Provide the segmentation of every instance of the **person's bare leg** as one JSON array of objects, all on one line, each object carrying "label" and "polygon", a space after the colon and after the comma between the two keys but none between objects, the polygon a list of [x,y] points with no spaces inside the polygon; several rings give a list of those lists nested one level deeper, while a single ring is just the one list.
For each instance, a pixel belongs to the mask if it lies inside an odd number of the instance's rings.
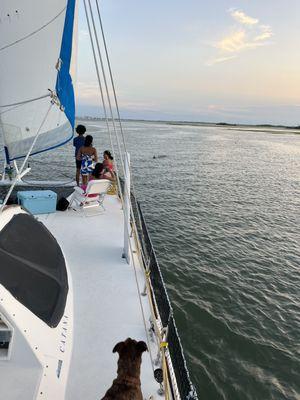
[{"label": "person's bare leg", "polygon": [[88,175],[82,175],[82,183],[83,185],[87,185],[88,181]]},{"label": "person's bare leg", "polygon": [[78,167],[76,170],[76,180],[77,186],[79,186],[80,180],[80,170]]}]

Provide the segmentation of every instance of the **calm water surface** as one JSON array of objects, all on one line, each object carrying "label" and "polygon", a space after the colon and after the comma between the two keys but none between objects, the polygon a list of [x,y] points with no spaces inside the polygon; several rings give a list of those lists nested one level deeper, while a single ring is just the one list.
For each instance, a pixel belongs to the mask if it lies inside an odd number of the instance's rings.
[{"label": "calm water surface", "polygon": [[[300,399],[300,205],[300,135],[236,131],[219,128],[181,126],[153,123],[129,122],[124,125],[131,157],[136,191],[141,202],[169,293],[194,384],[201,399],[260,399]],[[40,175],[46,166],[38,163],[51,161],[51,168],[45,168],[49,178],[62,176],[61,162],[67,165],[67,176],[73,172],[73,150],[70,144],[59,151],[36,157],[32,163],[34,174]],[[104,123],[88,121],[88,130],[96,139],[96,145],[102,151],[110,146]]]}]

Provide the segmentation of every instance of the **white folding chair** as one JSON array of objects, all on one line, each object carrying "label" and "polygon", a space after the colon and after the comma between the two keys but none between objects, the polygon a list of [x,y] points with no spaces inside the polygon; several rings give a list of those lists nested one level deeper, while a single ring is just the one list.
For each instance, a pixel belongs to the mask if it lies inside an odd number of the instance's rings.
[{"label": "white folding chair", "polygon": [[103,204],[104,199],[107,192],[111,184],[110,180],[104,179],[99,180],[93,180],[89,182],[85,191],[79,187],[75,187],[72,195],[71,196],[70,201],[69,208],[78,209],[84,212],[87,208],[101,208],[105,211]]}]

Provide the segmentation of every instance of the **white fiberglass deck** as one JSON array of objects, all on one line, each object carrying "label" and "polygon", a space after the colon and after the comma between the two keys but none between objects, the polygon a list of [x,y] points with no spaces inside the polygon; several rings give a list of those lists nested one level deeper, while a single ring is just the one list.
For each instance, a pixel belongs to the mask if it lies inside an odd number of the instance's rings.
[{"label": "white fiberglass deck", "polygon": [[[133,266],[129,266],[122,257],[124,237],[123,214],[120,201],[114,196],[107,196],[104,202],[106,210],[102,215],[85,216],[80,212],[72,211],[58,212],[37,217],[44,223],[60,244],[70,271],[73,284],[74,310],[73,351],[66,393],[66,399],[72,400],[81,399],[90,400],[101,399],[116,376],[118,355],[111,352],[115,344],[129,337],[146,342],[146,338],[135,279]],[[154,399],[159,398],[157,391],[160,386],[154,381],[149,353],[145,352],[142,358],[141,375],[143,398],[148,399],[152,395]],[[142,297],[147,325],[150,314],[147,297]],[[143,272],[138,268],[139,281],[142,290],[144,286]],[[92,215],[92,210],[86,211]]]}]

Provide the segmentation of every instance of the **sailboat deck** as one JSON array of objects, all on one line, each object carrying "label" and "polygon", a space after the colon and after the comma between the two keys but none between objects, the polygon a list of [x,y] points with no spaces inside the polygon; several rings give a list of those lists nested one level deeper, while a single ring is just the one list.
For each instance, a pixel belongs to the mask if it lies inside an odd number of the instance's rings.
[{"label": "sailboat deck", "polygon": [[[123,214],[120,201],[116,196],[107,196],[104,202],[105,212],[99,215],[85,216],[82,212],[73,210],[38,216],[38,219],[44,223],[57,240],[61,247],[71,274],[73,288],[74,308],[73,351],[66,395],[66,399],[74,400],[79,399],[101,399],[116,377],[118,355],[111,352],[115,344],[129,337],[147,342],[138,295],[133,266],[129,266],[122,257],[124,236]],[[148,400],[151,395],[157,399],[158,384],[154,380],[149,353],[145,352],[142,359],[141,376],[143,397]],[[142,297],[146,320],[148,324],[150,313],[147,297]],[[142,290],[144,286],[143,271],[138,266],[138,279]],[[88,210],[87,214],[92,214],[93,210]]]}]

